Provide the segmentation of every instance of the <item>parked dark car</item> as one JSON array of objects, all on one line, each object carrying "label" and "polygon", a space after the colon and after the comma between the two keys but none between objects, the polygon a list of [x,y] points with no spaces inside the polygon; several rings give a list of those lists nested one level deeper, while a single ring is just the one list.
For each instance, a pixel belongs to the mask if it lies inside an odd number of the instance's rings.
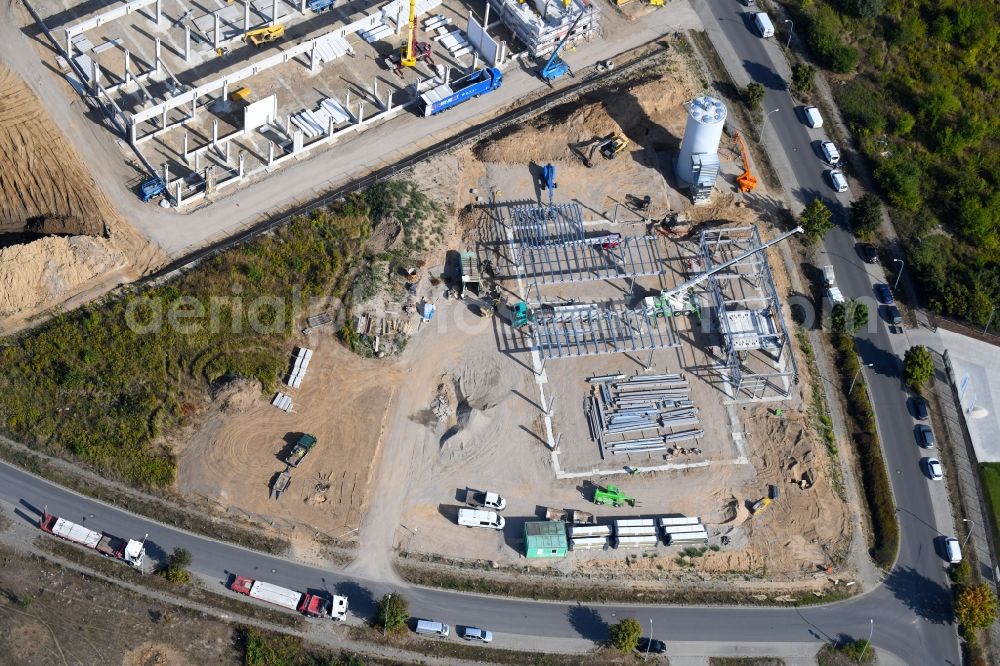
[{"label": "parked dark car", "polygon": [[892,305],[887,308],[886,317],[888,322],[895,326],[901,326],[903,322],[900,311],[895,305]]},{"label": "parked dark car", "polygon": [[915,433],[917,443],[924,448],[934,448],[935,442],[934,434],[929,426],[921,424],[916,426]]},{"label": "parked dark car", "polygon": [[929,413],[927,403],[924,398],[918,396],[913,398],[912,399],[913,416],[919,420],[927,420]]},{"label": "parked dark car", "polygon": [[647,651],[650,653],[662,654],[666,652],[666,646],[664,642],[660,640],[644,637],[639,637],[636,650],[641,653],[646,653]]},{"label": "parked dark car", "polygon": [[887,305],[894,305],[895,302],[891,290],[887,284],[879,283],[874,285],[874,291],[880,303]]},{"label": "parked dark car", "polygon": [[860,253],[865,262],[873,264],[878,263],[878,255],[877,250],[871,243],[863,243],[859,245]]}]

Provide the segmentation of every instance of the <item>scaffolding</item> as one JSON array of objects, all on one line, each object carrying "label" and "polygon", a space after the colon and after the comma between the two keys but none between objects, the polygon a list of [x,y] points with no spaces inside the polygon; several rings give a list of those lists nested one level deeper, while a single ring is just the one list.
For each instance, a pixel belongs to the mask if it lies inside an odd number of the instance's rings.
[{"label": "scaffolding", "polygon": [[620,237],[616,233],[553,245],[531,246],[521,249],[522,275],[541,285],[560,284],[598,280],[623,279],[645,276],[659,276],[665,272],[665,263],[657,236]]},{"label": "scaffolding", "polygon": [[[712,298],[712,321],[723,338],[722,347],[726,365],[721,371],[731,397],[737,400],[775,400],[788,398],[793,384],[798,382],[798,370],[790,347],[780,302],[765,252],[759,252],[710,277],[707,285]],[[701,233],[700,246],[706,271],[764,244],[756,226],[707,229]]]},{"label": "scaffolding", "polygon": [[532,327],[538,349],[543,359],[550,359],[646,351],[679,347],[680,341],[672,319],[647,315],[640,309],[629,308],[623,303],[596,304],[597,303],[545,306],[535,311]]}]

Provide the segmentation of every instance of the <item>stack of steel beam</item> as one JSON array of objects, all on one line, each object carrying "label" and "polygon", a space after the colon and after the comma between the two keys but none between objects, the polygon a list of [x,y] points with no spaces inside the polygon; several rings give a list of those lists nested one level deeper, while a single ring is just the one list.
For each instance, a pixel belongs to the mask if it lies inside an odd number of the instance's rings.
[{"label": "stack of steel beam", "polygon": [[[701,438],[705,431],[694,427],[700,424],[698,411],[689,397],[689,383],[679,374],[638,375],[627,377],[620,373],[592,377],[587,380],[592,386],[591,394],[585,399],[584,408],[591,439],[597,443],[603,460],[607,450],[616,455],[665,451],[668,444]],[[689,430],[678,431],[681,427]]]}]

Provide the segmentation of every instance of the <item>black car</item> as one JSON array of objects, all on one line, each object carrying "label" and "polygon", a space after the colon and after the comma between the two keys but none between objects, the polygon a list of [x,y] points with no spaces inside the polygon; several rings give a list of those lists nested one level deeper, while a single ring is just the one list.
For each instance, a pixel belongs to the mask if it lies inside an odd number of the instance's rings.
[{"label": "black car", "polygon": [[860,252],[865,262],[873,264],[878,263],[878,255],[877,250],[871,243],[861,243],[859,247]]},{"label": "black car", "polygon": [[921,397],[914,397],[912,400],[913,414],[916,419],[921,420],[926,420],[929,414],[926,400]]},{"label": "black car", "polygon": [[666,646],[663,641],[650,638],[642,637],[638,639],[636,650],[641,653],[650,652],[648,653],[662,654],[666,652]]}]

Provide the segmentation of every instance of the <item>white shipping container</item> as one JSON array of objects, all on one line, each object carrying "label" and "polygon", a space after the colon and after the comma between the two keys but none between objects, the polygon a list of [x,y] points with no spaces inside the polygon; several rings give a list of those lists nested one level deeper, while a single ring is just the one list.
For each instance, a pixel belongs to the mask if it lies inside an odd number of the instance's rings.
[{"label": "white shipping container", "polygon": [[611,530],[610,526],[606,525],[586,525],[582,526],[570,526],[569,530],[571,538],[588,537],[605,537],[610,536]]},{"label": "white shipping container", "polygon": [[666,526],[662,528],[665,534],[674,534],[706,531],[705,525],[688,525]]},{"label": "white shipping container", "polygon": [[706,531],[699,534],[695,533],[675,534],[667,535],[666,540],[666,545],[672,545],[700,543],[706,543],[708,536]]},{"label": "white shipping container", "polygon": [[621,527],[616,529],[616,534],[619,536],[645,536],[647,535],[656,536],[657,532],[655,526],[641,526],[637,527]]},{"label": "white shipping container", "polygon": [[604,548],[607,544],[607,537],[584,537],[572,539],[570,543],[572,550],[599,549]]},{"label": "white shipping container", "polygon": [[53,534],[63,538],[86,546],[94,549],[100,541],[102,535],[89,529],[71,522],[62,518],[57,518],[52,530]]},{"label": "white shipping container", "polygon": [[660,523],[661,527],[683,525],[696,525],[702,523],[699,517],[681,517],[665,517],[660,519]]},{"label": "white shipping container", "polygon": [[251,588],[249,596],[258,599],[293,610],[297,610],[302,595],[298,592],[261,581],[255,581]]},{"label": "white shipping container", "polygon": [[616,547],[622,548],[625,547],[653,547],[657,545],[659,540],[655,535],[651,536],[626,536],[616,537]]},{"label": "white shipping container", "polygon": [[651,526],[655,526],[655,520],[651,518],[647,519],[623,519],[615,520],[615,524],[616,528],[626,527]]}]

